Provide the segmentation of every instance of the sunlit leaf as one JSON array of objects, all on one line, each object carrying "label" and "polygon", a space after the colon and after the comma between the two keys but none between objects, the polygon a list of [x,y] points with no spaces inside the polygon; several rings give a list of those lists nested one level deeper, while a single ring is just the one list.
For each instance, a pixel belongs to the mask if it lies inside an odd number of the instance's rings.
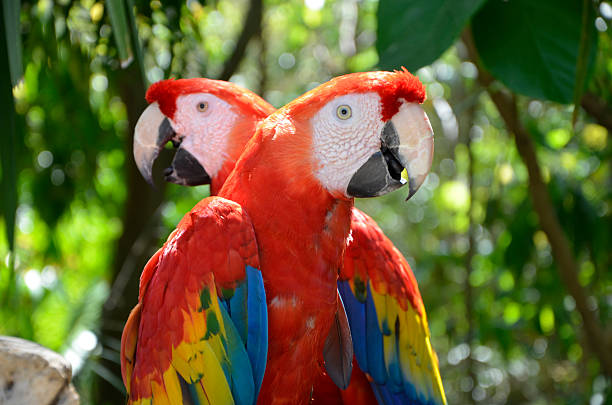
[{"label": "sunlit leaf", "polygon": [[127,19],[125,1],[121,0],[106,0],[108,12],[113,29],[113,33],[117,47],[122,68],[127,67],[131,62],[133,58],[133,53],[130,35],[130,27]]},{"label": "sunlit leaf", "polygon": [[544,334],[550,334],[554,330],[555,324],[555,318],[553,310],[550,306],[546,306],[541,309],[539,317],[540,328]]},{"label": "sunlit leaf", "polygon": [[378,9],[377,49],[380,56],[380,65],[385,69],[397,69],[404,65],[410,72],[432,63],[447,49],[451,46],[473,14],[484,4],[485,0],[413,0],[409,1],[395,0],[381,0]]},{"label": "sunlit leaf", "polygon": [[581,359],[583,351],[581,346],[579,344],[575,343],[569,348],[568,353],[568,358],[572,361],[576,363]]},{"label": "sunlit leaf", "polygon": [[594,3],[590,0],[583,0],[582,9],[582,17],[580,41],[576,70],[576,79],[574,87],[574,95],[573,99],[574,107],[574,111],[572,117],[572,123],[575,124],[580,103],[580,101],[584,92],[588,71],[588,60],[591,49],[590,49],[593,44],[591,37],[596,36],[593,29],[594,11]]},{"label": "sunlit leaf", "polygon": [[[472,27],[476,46],[484,64],[491,73],[513,91],[532,97],[564,103],[572,103],[577,76],[577,63],[581,39],[582,13],[582,3],[574,0],[515,0],[509,1],[491,0],[474,16]],[[591,35],[587,71],[594,62],[596,46],[596,35]],[[590,27],[594,27],[591,20]]]},{"label": "sunlit leaf", "polygon": [[556,149],[560,149],[564,147],[568,143],[571,138],[571,132],[567,129],[563,128],[560,128],[550,131],[546,134],[546,139],[548,143],[552,148]]},{"label": "sunlit leaf", "polygon": [[590,283],[593,276],[595,272],[595,269],[593,263],[589,261],[585,261],[581,266],[578,276],[580,284],[584,286],[588,285]]},{"label": "sunlit leaf", "polygon": [[469,197],[470,199],[469,191],[465,183],[458,181],[450,181],[445,183],[441,186],[442,200],[445,207],[451,211],[462,212],[466,212],[469,208]]},{"label": "sunlit leaf", "polygon": [[584,141],[587,146],[591,149],[598,151],[605,149],[607,144],[607,140],[608,132],[606,128],[600,125],[594,124],[587,124],[583,130],[582,135]]},{"label": "sunlit leaf", "polygon": [[102,18],[104,11],[104,6],[102,3],[98,2],[93,5],[90,9],[90,15],[91,19],[93,22],[97,22]]},{"label": "sunlit leaf", "polygon": [[548,238],[544,232],[540,230],[539,230],[535,232],[533,236],[533,240],[534,244],[538,250],[542,250],[548,248],[549,246]]},{"label": "sunlit leaf", "polygon": [[128,19],[134,46],[136,51],[136,55],[137,61],[142,78],[144,88],[148,87],[150,83],[148,82],[144,67],[144,62],[140,40],[138,34],[134,12],[135,8],[134,1],[132,0],[128,0]]},{"label": "sunlit leaf", "polygon": [[9,249],[13,252],[9,261],[9,267],[12,275],[14,260],[14,240],[15,216],[17,203],[16,166],[16,148],[17,138],[16,117],[13,97],[11,76],[16,82],[21,75],[21,46],[19,38],[19,2],[3,2],[0,10],[2,25],[0,29],[0,108],[3,112],[0,116],[0,125],[6,132],[1,138],[0,154],[2,169],[2,201],[3,215],[5,219],[6,232]]},{"label": "sunlit leaf", "polygon": [[20,32],[20,20],[19,18],[21,2],[20,0],[7,0],[2,2],[3,14],[2,18],[3,22],[3,35],[6,35],[2,39],[6,41],[8,55],[8,59],[10,67],[10,77],[13,86],[17,85],[23,74],[21,37]]},{"label": "sunlit leaf", "polygon": [[504,163],[498,167],[497,173],[497,177],[498,177],[500,182],[505,185],[509,183],[513,180],[514,176],[514,172],[511,165],[506,163]]},{"label": "sunlit leaf", "polygon": [[521,305],[515,302],[510,302],[505,307],[503,316],[504,320],[507,324],[511,325],[515,323],[520,319],[521,313]]},{"label": "sunlit leaf", "polygon": [[498,280],[498,283],[501,291],[509,291],[513,289],[515,284],[514,279],[512,273],[508,271],[504,271],[500,276]]}]

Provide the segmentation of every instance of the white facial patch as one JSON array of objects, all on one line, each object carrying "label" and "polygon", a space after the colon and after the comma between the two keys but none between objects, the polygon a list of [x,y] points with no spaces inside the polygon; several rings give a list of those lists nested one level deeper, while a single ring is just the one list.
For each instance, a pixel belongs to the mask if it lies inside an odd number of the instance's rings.
[{"label": "white facial patch", "polygon": [[173,128],[178,135],[182,137],[181,147],[190,152],[198,161],[210,176],[214,177],[218,172],[227,158],[227,147],[229,134],[238,118],[238,114],[233,109],[232,105],[213,95],[206,93],[197,93],[180,96],[176,103],[177,108],[172,123]]},{"label": "white facial patch", "polygon": [[315,176],[328,191],[346,193],[349,182],[354,174],[381,146],[380,134],[384,126],[382,121],[380,96],[376,93],[363,93],[361,94],[351,94],[337,97],[324,106],[312,119],[314,155],[318,165],[315,171]]}]

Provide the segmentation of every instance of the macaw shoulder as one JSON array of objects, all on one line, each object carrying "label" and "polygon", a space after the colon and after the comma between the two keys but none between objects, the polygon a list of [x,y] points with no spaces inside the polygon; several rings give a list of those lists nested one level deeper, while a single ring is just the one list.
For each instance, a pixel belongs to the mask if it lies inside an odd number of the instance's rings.
[{"label": "macaw shoulder", "polygon": [[[122,337],[122,375],[132,403],[153,398],[172,398],[178,403],[182,403],[183,394],[202,401],[204,397],[215,398],[211,403],[225,403],[232,398],[238,403],[252,403],[261,385],[266,362],[267,346],[267,317],[265,293],[261,275],[255,234],[249,217],[238,203],[219,197],[211,197],[200,202],[185,216],[163,246],[148,263],[141,278],[139,303],[130,316]],[[196,391],[182,392],[185,384]]]},{"label": "macaw shoulder", "polygon": [[392,295],[404,310],[409,303],[419,315],[424,316],[423,304],[416,279],[406,259],[383,232],[373,219],[357,208],[353,206],[351,218],[351,232],[347,242],[344,263],[340,278],[345,279],[361,280],[363,282],[371,281],[375,290],[380,293]]},{"label": "macaw shoulder", "polygon": [[345,306],[351,330],[356,359],[359,366],[375,382],[372,386],[375,395],[381,403],[446,404],[436,356],[431,345],[426,315],[416,281],[409,265],[403,256],[371,218],[357,209],[352,209],[351,234],[348,239],[342,268],[339,276],[338,287]]},{"label": "macaw shoulder", "polygon": [[218,269],[225,268],[224,272],[215,272],[216,283],[223,287],[228,287],[224,284],[241,277],[236,273],[243,274],[246,265],[259,269],[258,248],[251,220],[245,210],[236,202],[220,197],[208,197],[196,204],[193,209],[186,214],[175,229],[169,236],[165,244],[151,258],[145,267],[141,276],[140,284],[139,301],[142,299],[153,277],[163,264],[171,264],[171,270],[182,263],[189,263],[189,267],[197,267],[203,260],[208,263],[202,267],[210,267]]}]

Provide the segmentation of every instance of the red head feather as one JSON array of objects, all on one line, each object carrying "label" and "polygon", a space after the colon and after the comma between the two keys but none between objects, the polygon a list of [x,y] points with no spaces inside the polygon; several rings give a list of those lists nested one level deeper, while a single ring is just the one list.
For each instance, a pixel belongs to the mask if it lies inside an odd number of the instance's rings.
[{"label": "red head feather", "polygon": [[[162,113],[173,121],[177,108],[177,99],[182,95],[198,93],[206,93],[211,94],[225,101],[238,110],[239,120],[235,123],[231,132],[226,135],[229,140],[226,150],[222,151],[226,157],[221,168],[211,178],[211,193],[215,194],[223,183],[233,168],[236,160],[242,152],[245,145],[254,132],[257,124],[275,111],[274,107],[254,93],[230,82],[201,78],[194,78],[190,79],[170,79],[161,81],[154,84],[147,91],[146,98],[149,103],[157,102]],[[219,153],[219,151],[211,150],[206,153]]]},{"label": "red head feather", "polygon": [[426,96],[425,89],[419,79],[403,68],[399,71],[390,72],[384,71],[366,72],[349,74],[335,78],[311,91],[291,103],[287,107],[291,112],[303,111],[312,108],[313,114],[323,104],[337,96],[352,93],[376,92],[381,96],[383,122],[389,120],[399,109],[402,99],[408,102],[423,103]]},{"label": "red head feather", "polygon": [[150,86],[146,94],[146,100],[150,103],[157,102],[163,114],[172,120],[176,111],[176,101],[178,97],[185,94],[202,93],[210,93],[242,109],[246,114],[250,113],[256,116],[265,117],[275,110],[273,107],[255,94],[230,82],[201,78],[194,78],[190,79],[168,79],[157,82]]}]

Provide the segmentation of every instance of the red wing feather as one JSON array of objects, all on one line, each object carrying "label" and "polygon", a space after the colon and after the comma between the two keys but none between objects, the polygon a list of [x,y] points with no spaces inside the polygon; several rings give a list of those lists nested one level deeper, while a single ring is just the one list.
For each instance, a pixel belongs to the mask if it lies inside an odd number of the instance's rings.
[{"label": "red wing feather", "polygon": [[[236,346],[236,341],[244,346],[236,327],[228,317],[229,303],[222,304],[225,295],[245,294],[245,287],[240,294],[237,289],[246,282],[247,271],[257,271],[259,264],[257,244],[250,219],[237,203],[218,197],[211,197],[200,202],[183,219],[164,245],[148,262],[141,277],[139,302],[130,315],[122,337],[122,376],[128,390],[130,403],[181,403],[186,384],[191,386],[191,395],[224,401],[236,394],[232,381],[226,381],[224,371],[229,371],[233,379],[246,378],[249,373],[244,372],[244,360],[248,361],[245,349]],[[240,362],[240,370],[231,368]]]}]

